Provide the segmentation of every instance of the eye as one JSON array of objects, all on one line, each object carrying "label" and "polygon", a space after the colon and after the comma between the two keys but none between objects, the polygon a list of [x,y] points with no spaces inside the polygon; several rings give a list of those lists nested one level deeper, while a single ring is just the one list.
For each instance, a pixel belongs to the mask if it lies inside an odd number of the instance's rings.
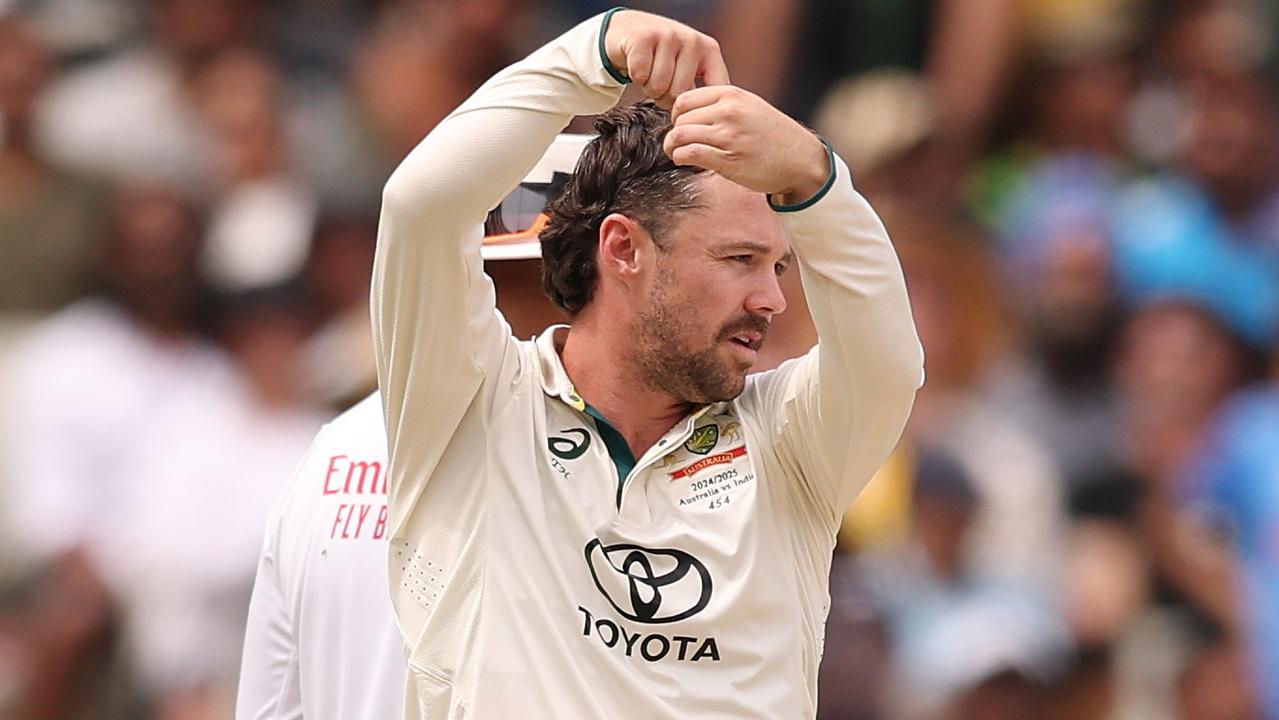
[{"label": "eye", "polygon": [[748,264],[752,262],[755,256],[748,254],[740,254],[738,255],[733,255],[728,257],[728,260],[743,264]]},{"label": "eye", "polygon": [[779,262],[774,265],[775,274],[779,276],[784,275],[789,268],[789,266],[787,263]]}]

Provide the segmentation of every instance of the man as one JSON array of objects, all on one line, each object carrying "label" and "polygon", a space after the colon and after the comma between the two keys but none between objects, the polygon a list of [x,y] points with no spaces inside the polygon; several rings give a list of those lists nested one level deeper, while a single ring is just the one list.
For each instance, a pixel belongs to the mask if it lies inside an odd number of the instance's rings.
[{"label": "man", "polygon": [[[381,720],[403,716],[405,671],[403,648],[387,593],[387,444],[379,397],[374,393],[322,428],[273,512],[266,531],[247,623],[236,713],[239,720],[284,720],[288,719]],[[529,260],[539,252],[534,231],[548,202],[569,174],[589,137],[560,134],[525,180],[488,215],[483,257],[502,266],[489,269],[501,278],[499,303],[520,335],[543,329],[557,319],[557,310],[539,293]]]},{"label": "man", "polygon": [[322,428],[269,521],[249,611],[236,714],[240,720],[391,718],[402,716],[405,669],[398,633],[386,596],[387,508],[385,494],[386,447],[380,401],[374,393]]},{"label": "man", "polygon": [[[922,360],[898,263],[881,224],[850,183],[848,170],[814,135],[752,94],[731,86],[715,41],[675,22],[633,11],[613,11],[579,26],[491,79],[409,154],[385,187],[373,288],[374,335],[390,450],[391,594],[409,652],[407,718],[534,718],[813,717],[827,603],[827,574],[839,516],[897,440],[922,377]],[[629,77],[672,114],[648,104],[606,113],[542,233],[545,286],[574,321],[526,343],[512,339],[479,261],[480,222],[574,115],[606,112]],[[767,373],[746,377],[773,317],[786,307],[777,278],[792,261],[792,240],[821,344],[807,355]]]}]

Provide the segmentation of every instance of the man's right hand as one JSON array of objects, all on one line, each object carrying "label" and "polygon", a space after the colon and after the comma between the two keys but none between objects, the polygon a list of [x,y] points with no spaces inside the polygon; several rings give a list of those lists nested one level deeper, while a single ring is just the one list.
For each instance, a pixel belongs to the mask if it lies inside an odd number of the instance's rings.
[{"label": "man's right hand", "polygon": [[680,94],[696,87],[699,80],[703,86],[729,84],[729,75],[716,40],[685,25],[669,19],[639,11],[623,10],[612,15],[605,39],[605,53],[614,67],[626,75],[662,107],[669,109]]}]

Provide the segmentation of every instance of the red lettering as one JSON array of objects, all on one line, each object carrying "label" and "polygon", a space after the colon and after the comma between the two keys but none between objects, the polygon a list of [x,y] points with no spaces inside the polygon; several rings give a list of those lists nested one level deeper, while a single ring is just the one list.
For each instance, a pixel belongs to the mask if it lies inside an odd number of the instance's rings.
[{"label": "red lettering", "polygon": [[384,536],[385,532],[388,514],[388,509],[387,505],[382,505],[380,509],[376,525],[374,531],[373,539],[380,539]]},{"label": "red lettering", "polygon": [[366,519],[373,505],[365,504],[360,507],[358,522],[354,536],[359,537]]},{"label": "red lettering", "polygon": [[344,509],[348,507],[346,504],[340,504],[337,509],[333,525],[331,529],[330,538],[334,538],[336,534],[337,528],[342,519]]},{"label": "red lettering", "polygon": [[377,491],[378,481],[381,475],[382,464],[378,462],[354,462],[349,465],[344,491],[350,494],[352,480],[355,476],[358,468],[358,480],[356,484],[355,493],[365,493],[365,481],[370,469],[372,469],[372,478],[367,492],[372,493]]},{"label": "red lettering", "polygon": [[[343,455],[331,456],[325,479],[323,495],[335,494],[339,492],[338,487],[330,487],[330,479],[337,471],[337,466],[338,460],[347,458],[349,456]],[[348,471],[348,485],[350,474]]]},{"label": "red lettering", "polygon": [[747,454],[746,446],[742,445],[727,452],[705,458],[669,474],[672,481],[688,477],[709,467],[720,464],[728,463]]},{"label": "red lettering", "polygon": [[348,509],[343,526],[341,537],[341,539],[349,539],[351,536],[349,532],[352,518],[354,514],[354,506],[348,505],[343,506],[348,508]]}]

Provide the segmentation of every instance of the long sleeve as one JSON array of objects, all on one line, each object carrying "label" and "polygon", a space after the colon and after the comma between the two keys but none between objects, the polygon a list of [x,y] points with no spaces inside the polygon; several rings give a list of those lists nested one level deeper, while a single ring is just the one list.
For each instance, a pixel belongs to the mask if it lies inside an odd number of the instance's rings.
[{"label": "long sleeve", "polygon": [[833,525],[897,443],[923,378],[923,352],[916,333],[900,265],[884,227],[864,197],[854,190],[846,164],[833,155],[836,177],[828,192],[810,206],[781,216],[794,245],[806,297],[819,337],[818,345],[805,356],[758,377],[749,401],[762,403],[763,416],[772,418],[771,432],[780,456],[796,464],[801,483]]},{"label": "long sleeve", "polygon": [[279,519],[278,515],[272,521],[267,533],[259,563],[248,614],[237,698],[236,720],[299,720],[303,717],[299,670],[299,650],[295,626],[290,616],[288,603],[279,574],[277,546]]},{"label": "long sleeve", "polygon": [[408,468],[416,479],[429,477],[482,387],[491,389],[520,371],[509,329],[496,310],[493,285],[483,271],[479,248],[483,218],[523,177],[574,115],[600,113],[616,104],[622,89],[603,68],[598,48],[601,17],[583,23],[492,78],[423,140],[393,173],[384,190],[372,292],[372,311],[379,384],[383,394],[391,456],[392,526],[398,526],[421,492],[420,483],[404,482]]}]

